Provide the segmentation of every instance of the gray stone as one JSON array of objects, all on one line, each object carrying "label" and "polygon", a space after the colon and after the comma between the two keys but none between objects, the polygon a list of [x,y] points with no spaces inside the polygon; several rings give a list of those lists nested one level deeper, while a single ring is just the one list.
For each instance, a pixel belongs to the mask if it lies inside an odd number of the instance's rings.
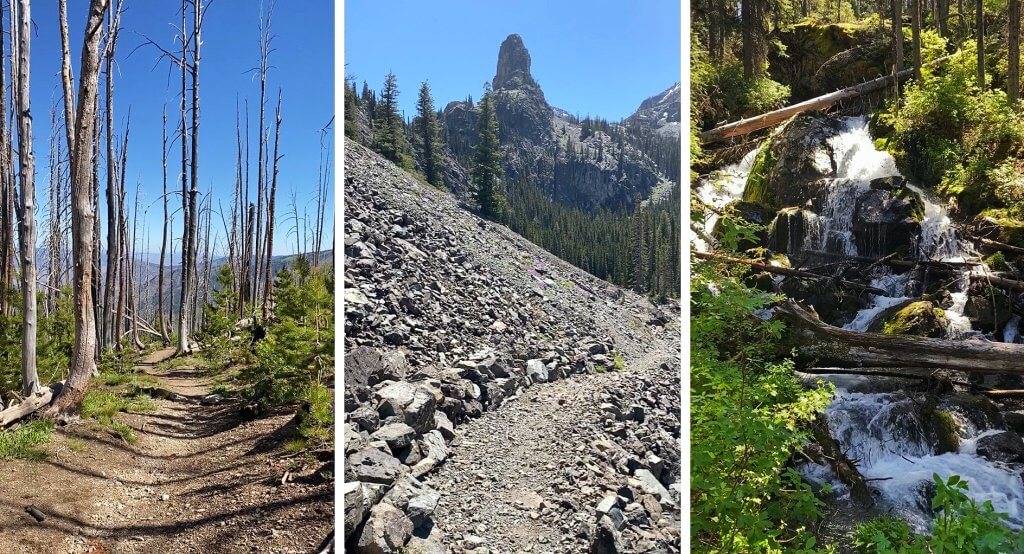
[{"label": "gray stone", "polygon": [[434,428],[438,430],[447,442],[453,440],[455,436],[454,426],[446,414],[442,411],[435,411],[434,416],[435,421],[434,424]]},{"label": "gray stone", "polygon": [[672,502],[672,497],[670,493],[652,473],[652,472],[646,469],[638,469],[634,474],[642,488],[649,493],[656,495],[663,502]]},{"label": "gray stone", "polygon": [[407,468],[391,455],[374,448],[366,448],[351,455],[347,458],[345,468],[346,480],[353,481],[360,481],[388,485],[392,484]]},{"label": "gray stone", "polygon": [[381,502],[372,508],[356,546],[359,553],[372,554],[390,554],[396,552],[404,546],[411,536],[414,528],[411,520],[398,508],[386,502]]},{"label": "gray stone", "polygon": [[416,431],[411,427],[404,423],[392,423],[382,427],[370,435],[370,440],[381,440],[385,442],[394,454],[409,446],[416,435]]},{"label": "gray stone", "polygon": [[427,432],[434,428],[434,416],[436,408],[436,400],[432,391],[423,387],[419,387],[414,392],[412,400],[404,409],[405,422],[418,433],[422,434]]},{"label": "gray stone", "polygon": [[372,433],[380,428],[380,418],[378,412],[374,409],[368,406],[361,406],[349,414],[349,421],[357,424],[360,429],[369,433]]},{"label": "gray stone", "polygon": [[350,538],[369,512],[369,508],[366,496],[364,490],[363,484],[357,481],[351,481],[342,483],[343,496],[344,500],[344,528],[346,541]]},{"label": "gray stone", "polygon": [[549,372],[543,361],[539,359],[532,359],[527,362],[526,372],[531,381],[535,383],[541,382],[547,382],[549,379]]}]

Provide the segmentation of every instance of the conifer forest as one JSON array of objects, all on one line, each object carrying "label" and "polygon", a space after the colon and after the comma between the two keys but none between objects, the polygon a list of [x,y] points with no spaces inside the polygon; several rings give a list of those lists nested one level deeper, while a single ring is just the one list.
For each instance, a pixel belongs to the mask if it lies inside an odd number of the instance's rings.
[{"label": "conifer forest", "polygon": [[[333,545],[334,264],[333,145],[330,2],[295,8],[288,3],[208,0],[152,3],[127,0],[10,0],[0,11],[0,467],[0,550],[9,552],[74,551],[322,551]],[[326,69],[296,79],[289,68],[302,49],[316,52],[314,63]],[[325,23],[308,27],[313,14]]]}]

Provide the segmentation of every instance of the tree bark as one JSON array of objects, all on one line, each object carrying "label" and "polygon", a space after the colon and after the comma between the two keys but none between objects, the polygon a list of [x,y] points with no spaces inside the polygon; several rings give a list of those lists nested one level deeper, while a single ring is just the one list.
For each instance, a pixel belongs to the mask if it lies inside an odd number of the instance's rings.
[{"label": "tree bark", "polygon": [[893,31],[894,65],[892,75],[894,79],[894,86],[897,92],[896,96],[898,97],[899,82],[898,80],[903,72],[903,40],[902,25],[903,15],[902,11],[903,7],[903,0],[892,0],[893,15],[892,19]]},{"label": "tree bark", "polygon": [[167,135],[167,114],[165,106],[162,117],[162,188],[163,222],[158,274],[157,294],[158,298],[157,319],[157,325],[162,342],[165,347],[171,343],[168,333],[168,321],[165,315],[164,304],[165,276],[166,251],[169,229],[167,174],[167,156],[168,152]]},{"label": "tree bark", "polygon": [[985,38],[985,31],[984,8],[983,0],[976,0],[976,29],[977,61],[977,83],[980,89],[986,88],[985,77],[985,50],[984,46]]},{"label": "tree bark", "polygon": [[912,49],[914,77],[915,81],[920,81],[921,77],[922,58],[921,45],[922,9],[922,0],[912,0],[911,8],[912,12]]},{"label": "tree bark", "polygon": [[1007,83],[1007,93],[1009,101],[1012,105],[1016,105],[1019,95],[1019,72],[1020,54],[1019,50],[1020,42],[1020,0],[1009,0],[1008,9],[1008,60]]},{"label": "tree bark", "polygon": [[16,103],[17,107],[20,195],[20,234],[21,242],[23,330],[22,335],[22,392],[26,397],[38,389],[38,378],[36,354],[37,330],[36,278],[35,177],[35,160],[30,96],[31,58],[31,0],[18,0],[17,19],[17,52]]},{"label": "tree bark", "polygon": [[279,148],[280,127],[282,122],[281,109],[282,96],[280,88],[276,111],[275,133],[271,187],[268,200],[268,212],[266,236],[266,254],[264,288],[262,308],[262,317],[265,322],[269,315],[269,305],[272,294],[273,277],[271,268],[272,262],[273,238],[275,203],[280,158],[278,154]]},{"label": "tree bark", "polygon": [[995,342],[951,340],[850,331],[826,324],[791,299],[786,299],[777,308],[777,312],[797,333],[798,352],[800,360],[812,360],[818,365],[825,363],[842,367],[870,366],[875,367],[940,367],[972,372],[995,372],[1024,373],[1020,360],[1024,357],[1024,345]]},{"label": "tree bark", "polygon": [[95,370],[96,336],[92,290],[93,270],[93,249],[95,209],[91,193],[93,160],[93,145],[96,127],[95,111],[98,80],[100,31],[104,14],[108,7],[108,0],[91,0],[84,32],[77,113],[75,117],[74,150],[71,154],[72,220],[72,234],[74,258],[74,284],[75,338],[68,378],[53,405],[53,411],[66,410],[78,404],[82,398],[89,379]]},{"label": "tree bark", "polygon": [[[187,236],[187,252],[184,256],[185,272],[182,281],[183,290],[181,309],[179,315],[179,333],[177,355],[191,353],[190,335],[193,323],[189,308],[193,302],[197,265],[198,207],[197,203],[198,191],[198,152],[200,121],[199,82],[199,68],[201,56],[202,32],[202,0],[193,0],[193,36],[194,44],[192,52],[191,74],[192,84],[191,105],[192,109],[191,134],[190,186],[187,202],[189,207],[186,219],[185,232]],[[186,61],[183,50],[182,66],[184,71]]]}]

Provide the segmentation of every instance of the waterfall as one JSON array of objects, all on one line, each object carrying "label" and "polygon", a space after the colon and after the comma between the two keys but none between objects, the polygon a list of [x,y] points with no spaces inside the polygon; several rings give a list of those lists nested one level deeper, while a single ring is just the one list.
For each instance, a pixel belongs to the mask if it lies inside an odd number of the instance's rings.
[{"label": "waterfall", "polygon": [[[977,440],[998,431],[980,428],[954,409],[948,412],[958,427],[959,449],[940,454],[930,441],[925,422],[913,399],[901,392],[878,392],[879,379],[833,375],[824,378],[836,384],[836,394],[825,413],[831,434],[850,458],[858,460],[859,469],[886,508],[900,515],[920,531],[928,531],[931,519],[929,503],[933,473],[945,478],[955,473],[969,483],[969,495],[978,502],[991,501],[996,510],[1007,514],[1010,524],[1019,528],[1024,524],[1024,487],[1019,468],[989,461],[977,455]],[[820,206],[805,247],[856,256],[857,248],[851,233],[857,198],[874,178],[900,176],[892,156],[874,147],[865,117],[846,118],[844,131],[829,141],[837,172]],[[923,201],[924,213],[914,251],[918,259],[961,262],[979,258],[970,244],[960,239],[944,205],[918,187],[909,186]],[[870,284],[886,293],[871,296],[867,307],[857,312],[845,328],[864,332],[882,312],[914,297],[909,272],[894,274],[888,268],[876,267]],[[698,195],[706,203],[720,209],[741,196],[757,150],[748,153],[741,162],[722,169],[699,186]],[[966,266],[949,285],[951,301],[945,310],[948,338],[989,340],[971,329],[970,321],[964,314],[971,274],[988,270],[983,265]],[[827,466],[806,462],[799,470],[812,483],[829,483],[839,497],[850,494]],[[1015,315],[1000,337],[1007,342],[1018,341],[1020,318]],[[704,230],[710,234],[717,216],[704,220]],[[815,160],[829,157],[816,151]],[[694,240],[698,250],[708,246]]]}]

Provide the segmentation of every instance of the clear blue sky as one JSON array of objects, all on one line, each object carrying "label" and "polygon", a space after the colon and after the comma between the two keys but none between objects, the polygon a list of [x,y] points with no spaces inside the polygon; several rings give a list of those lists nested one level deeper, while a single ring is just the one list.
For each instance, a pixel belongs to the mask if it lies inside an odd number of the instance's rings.
[{"label": "clear blue sky", "polygon": [[349,0],[345,2],[345,74],[355,78],[360,89],[364,80],[378,92],[389,69],[398,77],[401,107],[408,117],[414,115],[417,90],[422,80],[430,80],[437,108],[470,95],[479,99],[485,82],[494,78],[500,42],[511,33],[521,34],[532,59],[532,73],[541,86],[549,103],[573,113],[596,115],[615,121],[631,114],[643,99],[658,93],[680,80],[680,2],[676,0],[576,0],[568,1],[521,0],[515,1],[444,0],[434,1],[408,0]]},{"label": "clear blue sky", "polygon": [[[307,205],[312,219],[320,150],[320,130],[333,116],[333,0],[278,0],[272,23],[275,36],[268,80],[267,121],[271,122],[279,85],[283,90],[283,117],[277,215],[274,253],[295,252],[295,237],[285,237],[291,223],[281,221],[290,212],[292,191],[297,191],[300,212]],[[141,179],[140,211],[154,202],[139,240],[143,251],[149,233],[150,251],[159,251],[161,206],[161,113],[166,103],[172,128],[178,104],[180,81],[169,75],[169,62],[158,60],[158,49],[140,46],[145,35],[169,49],[176,49],[174,25],[180,25],[180,1],[127,0],[118,47],[119,73],[115,73],[115,125],[121,130],[130,105],[132,118],[126,186],[131,204],[137,182]],[[259,0],[206,0],[209,5],[205,21],[201,71],[200,188],[204,191],[213,188],[215,210],[219,198],[228,211],[235,180],[235,100],[250,98],[252,178],[255,182],[258,82],[249,71],[258,64],[258,38]],[[61,102],[60,45],[55,2],[33,2],[32,101],[37,161],[37,194],[41,218],[45,217],[49,173],[47,159],[50,136],[50,106]],[[87,1],[70,0],[69,13],[76,81]],[[179,146],[175,145],[169,159],[169,188],[178,187]],[[214,214],[214,229],[219,229],[220,245],[226,243],[218,215]],[[329,245],[332,226],[328,222],[324,242]],[[100,215],[105,215],[106,205],[101,198]],[[333,199],[327,217],[333,222]],[[181,202],[174,196],[172,206]]]}]

